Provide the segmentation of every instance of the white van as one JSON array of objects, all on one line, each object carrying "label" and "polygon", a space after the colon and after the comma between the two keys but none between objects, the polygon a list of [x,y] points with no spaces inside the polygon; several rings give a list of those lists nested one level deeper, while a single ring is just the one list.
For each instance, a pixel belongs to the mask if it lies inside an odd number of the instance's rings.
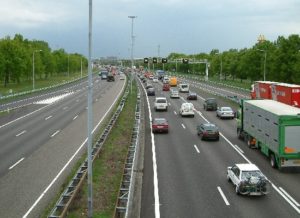
[{"label": "white van", "polygon": [[179,112],[181,116],[190,116],[194,117],[195,112],[194,111],[194,105],[191,103],[182,103],[181,108],[180,106],[180,110]]},{"label": "white van", "polygon": [[164,76],[163,80],[163,84],[164,83],[170,84],[169,83],[170,80],[168,76]]},{"label": "white van", "polygon": [[179,91],[182,92],[189,92],[189,84],[184,83],[180,83],[182,84],[179,84]]},{"label": "white van", "polygon": [[162,110],[163,110],[167,111],[168,107],[168,105],[166,97],[157,97],[155,98],[154,107],[155,111]]}]

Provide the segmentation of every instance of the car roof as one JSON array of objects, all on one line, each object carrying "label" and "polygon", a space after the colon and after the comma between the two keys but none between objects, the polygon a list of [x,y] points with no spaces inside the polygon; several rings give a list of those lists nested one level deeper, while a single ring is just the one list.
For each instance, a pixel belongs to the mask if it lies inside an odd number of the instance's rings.
[{"label": "car roof", "polygon": [[211,123],[202,123],[203,126],[212,127],[212,126],[217,127],[215,124]]},{"label": "car roof", "polygon": [[165,99],[166,101],[166,97],[156,97],[156,100],[161,99]]},{"label": "car roof", "polygon": [[159,120],[163,121],[167,121],[166,118],[154,118],[155,121],[161,121]]},{"label": "car roof", "polygon": [[221,107],[221,109],[231,109],[232,111],[232,108],[227,106],[223,106],[225,107]]},{"label": "car roof", "polygon": [[234,164],[242,171],[259,171],[259,169],[255,164],[243,163],[241,164]]}]

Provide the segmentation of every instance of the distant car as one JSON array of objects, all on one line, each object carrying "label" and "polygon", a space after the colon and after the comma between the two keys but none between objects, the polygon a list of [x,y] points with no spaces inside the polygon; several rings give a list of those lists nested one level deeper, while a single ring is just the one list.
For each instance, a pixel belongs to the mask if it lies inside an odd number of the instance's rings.
[{"label": "distant car", "polygon": [[162,90],[165,91],[169,91],[170,89],[170,85],[166,83],[162,85],[164,86],[163,87]]},{"label": "distant car", "polygon": [[120,73],[120,80],[125,80],[126,77],[124,73]]},{"label": "distant car", "polygon": [[179,93],[177,89],[172,89],[174,88],[170,89],[170,98],[179,98]]},{"label": "distant car", "polygon": [[154,76],[153,75],[149,75],[149,79],[152,80],[153,80]]},{"label": "distant car", "polygon": [[146,89],[153,88],[153,85],[150,83],[146,83]]},{"label": "distant car", "polygon": [[164,76],[163,79],[163,83],[165,84],[169,84],[170,79],[169,78],[168,76]]},{"label": "distant car", "polygon": [[218,107],[217,111],[216,112],[216,116],[220,118],[229,118],[233,119],[235,116],[235,114],[231,107]]},{"label": "distant car", "polygon": [[169,131],[169,125],[166,119],[164,118],[154,118],[154,120],[152,122],[152,132],[155,133],[160,132],[160,133],[164,132],[168,133]]},{"label": "distant car", "polygon": [[157,83],[158,82],[158,78],[156,77],[154,77],[153,80],[154,83]]},{"label": "distant car", "polygon": [[147,91],[147,95],[150,96],[155,96],[155,89],[153,88],[148,88]]},{"label": "distant car", "polygon": [[190,116],[194,117],[195,112],[194,111],[194,105],[191,103],[182,103],[181,108],[180,106],[180,110],[179,112],[181,116]]},{"label": "distant car", "polygon": [[107,82],[114,82],[115,80],[115,76],[114,78],[113,74],[108,74],[107,77]]},{"label": "distant car", "polygon": [[189,92],[188,96],[187,97],[188,100],[197,100],[197,94],[193,92]]},{"label": "distant car", "polygon": [[164,97],[156,97],[154,104],[154,108],[157,112],[159,110],[163,110],[167,111],[168,110],[168,106],[167,99]]},{"label": "distant car", "polygon": [[182,92],[189,92],[189,84],[184,83],[180,83],[179,86],[179,91]]},{"label": "distant car", "polygon": [[106,80],[107,78],[108,72],[106,71],[101,71],[99,74],[99,75],[101,78],[101,80]]},{"label": "distant car", "polygon": [[219,139],[219,132],[218,128],[215,124],[211,123],[203,123],[197,126],[197,135],[201,137],[201,140],[208,139],[214,139],[218,141]]},{"label": "distant car", "polygon": [[216,111],[217,109],[217,102],[215,98],[208,98],[206,99],[205,100],[203,106],[204,110],[211,110]]},{"label": "distant car", "polygon": [[255,164],[243,163],[241,164],[235,164],[235,165],[231,167],[227,167],[227,180],[232,182],[234,185],[236,194],[249,195],[266,195],[270,190],[270,183],[267,179]]}]

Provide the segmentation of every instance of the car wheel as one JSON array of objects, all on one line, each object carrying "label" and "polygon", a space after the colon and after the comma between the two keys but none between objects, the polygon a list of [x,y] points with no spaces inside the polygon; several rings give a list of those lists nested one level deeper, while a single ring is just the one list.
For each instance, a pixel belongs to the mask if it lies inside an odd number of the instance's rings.
[{"label": "car wheel", "polygon": [[219,141],[219,137],[218,138],[217,136],[216,141]]},{"label": "car wheel", "polygon": [[231,180],[228,174],[227,175],[227,181],[230,182],[231,182]]},{"label": "car wheel", "polygon": [[240,194],[238,185],[235,186],[235,191],[238,196]]},{"label": "car wheel", "polygon": [[271,154],[270,157],[270,164],[272,168],[276,168],[277,167],[276,160],[274,154]]},{"label": "car wheel", "polygon": [[204,136],[202,134],[201,138],[202,142],[204,140]]}]

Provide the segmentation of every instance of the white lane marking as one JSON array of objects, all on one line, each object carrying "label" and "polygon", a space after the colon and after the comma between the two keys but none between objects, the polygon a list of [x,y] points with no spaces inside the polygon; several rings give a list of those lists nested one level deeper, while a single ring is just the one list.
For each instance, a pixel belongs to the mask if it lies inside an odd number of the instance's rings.
[{"label": "white lane marking", "polygon": [[73,119],[73,120],[77,119],[78,115],[76,115]]},{"label": "white lane marking", "polygon": [[273,188],[288,202],[298,213],[299,215],[300,213],[300,209],[294,204],[293,203],[289,198],[285,196],[283,192],[278,189],[273,183],[271,183]]},{"label": "white lane marking", "polygon": [[[154,189],[154,193],[155,203],[154,201],[155,209],[155,218],[160,218],[160,209],[159,196],[158,183],[157,166],[156,156],[155,145],[154,135],[152,132],[152,127],[151,122],[148,123],[150,123],[151,136],[152,148],[152,153],[153,171],[153,177]],[[151,112],[150,105],[148,97],[146,98],[148,107],[149,119],[150,121],[152,120],[152,116]],[[146,93],[146,91],[144,87],[143,88],[145,95]]]},{"label": "white lane marking", "polygon": [[[59,177],[64,171],[75,157],[83,147],[87,141],[87,138],[86,138],[75,152],[64,166],[50,183],[41,194],[34,203],[23,216],[23,218],[27,218],[28,216],[40,201],[52,186],[56,181]],[[123,92],[125,85],[125,83],[123,83],[122,91],[119,93],[117,97],[114,101],[110,107],[106,112],[102,118],[95,127],[92,132],[93,134],[99,126],[115,104],[119,98],[119,97]]]},{"label": "white lane marking", "polygon": [[293,202],[297,207],[300,207],[300,204],[293,198],[281,187],[278,188]]},{"label": "white lane marking", "polygon": [[183,124],[181,124],[184,129],[186,129],[185,125]]},{"label": "white lane marking", "polygon": [[204,98],[199,95],[196,96],[200,98],[200,99],[204,101],[206,99]]},{"label": "white lane marking", "polygon": [[169,106],[171,106],[171,103],[168,103]]},{"label": "white lane marking", "polygon": [[227,199],[221,188],[218,186],[217,188],[224,201],[227,206],[231,205],[230,204]]},{"label": "white lane marking", "polygon": [[25,130],[21,132],[16,135],[16,137],[18,137],[24,134],[25,132],[26,134],[26,130]]},{"label": "white lane marking", "polygon": [[174,111],[174,114],[177,115],[177,113],[178,112]]},{"label": "white lane marking", "polygon": [[200,151],[196,145],[194,145],[195,150],[196,148],[197,153],[200,153]]},{"label": "white lane marking", "polygon": [[1,126],[0,125],[0,129],[13,123],[24,118],[33,114],[36,112],[37,112],[49,106],[50,105],[46,105],[46,106],[40,108],[30,113],[16,119],[5,124]]},{"label": "white lane marking", "polygon": [[9,170],[13,169],[16,165],[17,166],[20,162],[24,160],[24,157],[22,158],[16,162],[16,163],[9,167]]},{"label": "white lane marking", "polygon": [[96,103],[98,100],[99,99],[96,99]]},{"label": "white lane marking", "polygon": [[52,115],[49,116],[44,119],[47,120],[53,117],[52,116]]},{"label": "white lane marking", "polygon": [[67,106],[62,109],[65,110],[69,107]]},{"label": "white lane marking", "polygon": [[237,145],[235,143],[234,147],[235,145],[235,149],[236,147],[240,152],[244,154],[243,150]]},{"label": "white lane marking", "polygon": [[79,102],[79,99],[77,99],[76,102]]},{"label": "white lane marking", "polygon": [[53,137],[59,133],[61,131],[59,130],[58,130],[52,134],[51,137]]}]

